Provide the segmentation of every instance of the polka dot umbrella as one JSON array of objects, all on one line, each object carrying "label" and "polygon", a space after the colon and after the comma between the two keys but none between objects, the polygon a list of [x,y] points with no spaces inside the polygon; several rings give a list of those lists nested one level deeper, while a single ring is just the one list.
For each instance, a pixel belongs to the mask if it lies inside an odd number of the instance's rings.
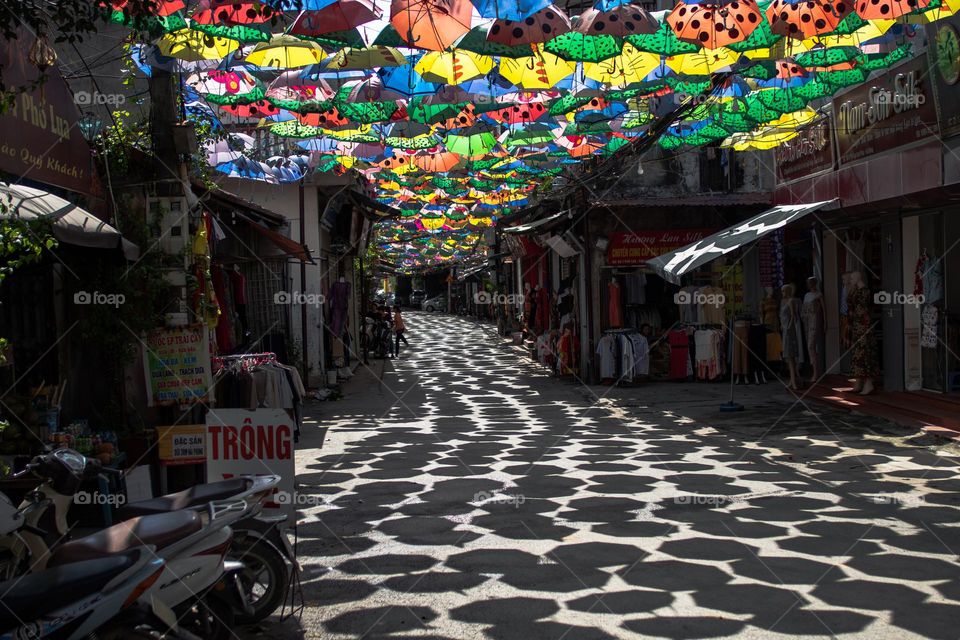
[{"label": "polka dot umbrella", "polygon": [[574,30],[578,32],[589,35],[603,35],[624,36],[638,34],[651,34],[656,33],[660,25],[647,11],[638,5],[627,4],[618,6],[608,11],[601,11],[595,8],[588,9],[580,15]]},{"label": "polka dot umbrella", "polygon": [[714,49],[746,39],[759,25],[763,18],[754,0],[709,0],[697,3],[691,0],[678,3],[665,19],[680,40],[698,44],[706,49]]},{"label": "polka dot umbrella", "polygon": [[855,10],[860,17],[866,20],[888,20],[898,18],[924,8],[930,4],[932,0],[857,0]]},{"label": "polka dot umbrella", "polygon": [[260,0],[200,0],[194,9],[191,17],[196,23],[207,24],[236,25],[258,24],[267,22],[280,13],[267,3]]},{"label": "polka dot umbrella", "polygon": [[834,31],[845,17],[853,10],[853,0],[773,0],[766,10],[766,16],[774,33],[801,39],[809,38]]},{"label": "polka dot umbrella", "polygon": [[556,7],[551,5],[520,21],[504,20],[496,20],[490,28],[487,37],[489,41],[508,46],[518,46],[545,42],[559,35],[569,32],[571,27],[569,17]]}]

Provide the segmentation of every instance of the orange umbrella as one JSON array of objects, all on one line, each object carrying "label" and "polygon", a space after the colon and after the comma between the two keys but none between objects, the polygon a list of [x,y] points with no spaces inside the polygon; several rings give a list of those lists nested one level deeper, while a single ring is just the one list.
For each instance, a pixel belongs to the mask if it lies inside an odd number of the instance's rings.
[{"label": "orange umbrella", "polygon": [[925,8],[930,4],[931,0],[881,0],[876,2],[873,0],[859,0],[856,4],[855,8],[858,15],[865,20],[890,20],[895,19],[919,9]]},{"label": "orange umbrella", "polygon": [[391,23],[403,40],[412,46],[435,51],[443,51],[450,47],[471,29],[472,5],[466,0],[391,0]]},{"label": "orange umbrella", "polygon": [[460,164],[464,159],[460,156],[451,152],[441,152],[425,155],[419,155],[413,156],[413,163],[418,167],[424,171],[434,173],[450,171]]}]

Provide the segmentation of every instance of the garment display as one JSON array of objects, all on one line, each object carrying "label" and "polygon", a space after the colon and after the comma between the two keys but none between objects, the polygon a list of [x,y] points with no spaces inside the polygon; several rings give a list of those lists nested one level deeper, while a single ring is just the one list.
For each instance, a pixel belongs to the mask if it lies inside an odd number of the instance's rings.
[{"label": "garment display", "polygon": [[614,335],[607,334],[599,339],[596,352],[599,357],[600,379],[610,379],[615,377],[617,368],[616,350],[616,339]]},{"label": "garment display", "polygon": [[536,293],[537,304],[536,321],[536,327],[539,332],[546,332],[550,327],[550,313],[551,309],[550,300],[550,293],[546,287],[540,287]]},{"label": "garment display", "polygon": [[782,335],[777,331],[772,331],[767,333],[766,338],[766,362],[776,362],[782,359]]},{"label": "garment display", "polygon": [[734,338],[733,336],[731,369],[732,375],[746,375],[751,373],[749,362],[749,340],[751,323],[746,320],[739,320],[734,322],[733,330]]},{"label": "garment display", "polygon": [[621,290],[619,285],[615,280],[611,280],[608,284],[608,314],[609,326],[613,328],[618,328],[623,326],[622,313],[622,309]]},{"label": "garment display", "polygon": [[231,314],[229,310],[225,272],[220,264],[213,264],[210,269],[213,287],[217,300],[220,301],[221,310],[215,332],[218,351],[222,353],[231,351],[235,345],[234,328]]},{"label": "garment display", "polygon": [[920,341],[920,348],[936,349],[938,345],[938,332],[939,310],[936,306],[928,304],[923,307],[921,314],[921,319],[922,327]]},{"label": "garment display", "polygon": [[722,330],[712,329],[698,330],[694,333],[695,355],[697,366],[696,374],[699,379],[712,380],[724,374],[726,369],[725,354],[725,334]]},{"label": "garment display", "polygon": [[846,250],[845,259],[846,257],[845,271],[851,272],[856,271],[862,271],[866,266],[865,259],[866,237],[862,231],[857,232],[847,231],[843,244]]},{"label": "garment display", "polygon": [[852,374],[858,378],[871,378],[879,376],[879,360],[878,349],[872,327],[871,308],[872,297],[870,291],[865,287],[852,287],[848,297],[849,312],[852,344]]},{"label": "garment display", "polygon": [[633,327],[641,327],[645,324],[649,324],[653,329],[659,329],[662,325],[662,320],[659,309],[653,307],[627,307],[626,314],[626,325]]},{"label": "garment display", "polygon": [[697,297],[693,300],[699,300],[698,309],[699,323],[708,324],[722,325],[726,323],[726,294],[723,288],[715,287],[702,287],[696,293]]},{"label": "garment display", "polygon": [[237,269],[235,264],[233,269],[227,272],[230,280],[232,297],[239,321],[242,333],[246,332],[248,327],[248,323],[246,311],[247,302],[246,285],[246,277]]},{"label": "garment display", "polygon": [[680,289],[678,293],[677,299],[681,301],[687,301],[683,304],[679,304],[679,313],[681,322],[686,323],[697,323],[699,320],[699,310],[698,305],[692,303],[700,287],[692,286],[687,286]]},{"label": "garment display", "polygon": [[649,375],[650,367],[650,348],[646,337],[639,333],[630,333],[627,338],[631,341],[634,362],[633,373],[633,377],[645,376]]},{"label": "garment display", "polygon": [[341,336],[345,327],[346,323],[351,288],[349,282],[341,281],[337,281],[331,285],[329,305],[331,314],[330,327],[333,336],[337,337]]},{"label": "garment display", "polygon": [[670,347],[670,378],[679,380],[684,379],[692,375],[692,369],[689,346],[689,337],[686,331],[680,330],[671,330],[668,334],[668,340]]},{"label": "garment display", "polygon": [[779,305],[776,299],[771,295],[763,298],[760,304],[761,308],[761,319],[763,324],[775,331],[779,331]]},{"label": "garment display", "polygon": [[801,338],[799,317],[796,297],[791,299],[782,301],[780,309],[780,322],[782,341],[782,355],[783,359],[800,358],[802,353],[800,345]]},{"label": "garment display", "polygon": [[808,348],[812,345],[818,348],[822,343],[824,338],[825,328],[824,324],[823,299],[821,292],[807,292],[804,297],[802,309],[804,330]]},{"label": "garment display", "polygon": [[557,343],[556,352],[557,370],[560,375],[571,375],[578,373],[578,368],[577,364],[580,351],[580,343],[578,337],[569,329],[565,329],[561,335]]},{"label": "garment display", "polygon": [[924,302],[928,304],[941,300],[943,296],[942,260],[928,255],[925,249],[918,260],[915,271],[915,280],[914,295],[923,295]]},{"label": "garment display", "polygon": [[238,356],[213,357],[214,383],[214,395],[217,407],[253,409],[262,408],[276,408],[293,410],[296,423],[296,436],[298,440],[302,421],[302,407],[306,392],[299,370],[294,367],[279,363],[274,353],[261,353]]},{"label": "garment display", "polygon": [[646,289],[647,279],[645,274],[641,273],[632,273],[625,276],[626,304],[646,304]]}]

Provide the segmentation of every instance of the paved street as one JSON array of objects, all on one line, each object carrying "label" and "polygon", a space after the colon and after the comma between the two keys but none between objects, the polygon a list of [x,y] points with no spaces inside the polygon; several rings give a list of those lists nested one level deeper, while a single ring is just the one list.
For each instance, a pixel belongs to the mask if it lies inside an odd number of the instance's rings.
[{"label": "paved street", "polygon": [[737,389],[744,414],[717,413],[729,390],[725,385],[660,383],[633,389],[588,388],[552,378],[485,327],[463,319],[408,313],[410,347],[400,359],[359,368],[341,400],[312,405],[297,460],[301,493],[316,505],[304,507],[298,548],[305,570],[303,632],[284,624],[264,631],[318,638],[452,638],[553,639],[758,637],[957,638],[960,619],[960,452],[954,447],[915,437],[905,429],[818,405],[793,402],[777,383]]}]

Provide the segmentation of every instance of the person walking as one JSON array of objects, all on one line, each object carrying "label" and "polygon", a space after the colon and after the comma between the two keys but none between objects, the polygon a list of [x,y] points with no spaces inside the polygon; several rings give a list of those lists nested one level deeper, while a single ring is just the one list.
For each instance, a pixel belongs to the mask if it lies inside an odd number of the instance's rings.
[{"label": "person walking", "polygon": [[405,325],[402,318],[400,305],[395,305],[394,310],[394,330],[396,335],[395,344],[395,353],[399,357],[400,343],[402,341],[406,347],[410,345],[404,335],[405,331]]}]

